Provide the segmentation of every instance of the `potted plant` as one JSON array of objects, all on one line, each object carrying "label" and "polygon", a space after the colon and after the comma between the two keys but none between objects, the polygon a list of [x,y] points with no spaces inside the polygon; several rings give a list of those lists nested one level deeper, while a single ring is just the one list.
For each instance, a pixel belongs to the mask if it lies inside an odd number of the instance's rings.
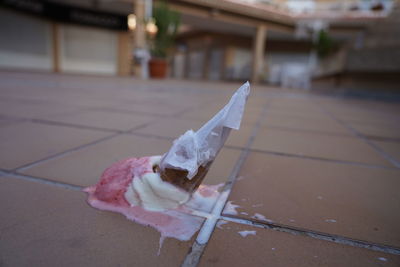
[{"label": "potted plant", "polygon": [[151,44],[151,51],[152,57],[149,63],[150,76],[154,78],[165,78],[166,76],[168,64],[167,63],[167,53],[169,48],[173,45],[174,39],[177,33],[178,28],[180,24],[180,14],[177,12],[170,9],[165,2],[159,2],[155,7],[153,11],[153,15],[157,29],[157,33],[153,38]]},{"label": "potted plant", "polygon": [[332,38],[329,36],[328,32],[324,30],[320,30],[318,34],[318,38],[316,43],[315,46],[316,49],[319,57],[322,58],[327,56],[332,53],[334,47],[334,43]]}]

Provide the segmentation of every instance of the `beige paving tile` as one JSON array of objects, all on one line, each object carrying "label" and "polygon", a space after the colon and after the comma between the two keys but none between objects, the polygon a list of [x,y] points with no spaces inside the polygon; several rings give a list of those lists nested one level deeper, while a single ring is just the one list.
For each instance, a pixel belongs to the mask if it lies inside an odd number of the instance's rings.
[{"label": "beige paving tile", "polygon": [[241,206],[238,216],[250,219],[257,213],[262,214],[268,219],[281,224],[294,226],[368,241],[400,247],[400,213],[396,212],[400,209],[400,197],[398,190],[400,183],[400,171],[392,169],[378,169],[311,160],[268,155],[252,152],[241,169],[240,175],[245,179],[237,181],[233,189],[230,199],[233,203]]},{"label": "beige paving tile", "polygon": [[180,266],[192,242],[182,242],[172,239],[167,239],[164,243],[159,257],[157,254],[160,234],[151,228],[142,226],[129,221],[122,215],[93,209],[86,202],[86,195],[82,192],[71,191],[48,185],[14,179],[9,177],[0,177],[0,201],[1,215],[0,226],[1,230],[0,255],[2,266]]},{"label": "beige paving tile", "polygon": [[266,95],[262,94],[258,94],[254,91],[255,90],[251,91],[246,103],[246,109],[253,108],[255,108],[262,109],[266,104],[268,102],[266,101],[270,99],[264,96]]},{"label": "beige paving tile", "polygon": [[330,117],[326,114],[320,111],[318,111],[310,110],[312,111],[304,110],[287,109],[283,108],[274,108],[268,107],[266,116],[272,115],[289,116],[296,117],[302,119],[330,119]]},{"label": "beige paving tile", "polygon": [[[200,120],[204,123],[211,119],[214,115],[218,113],[220,109],[196,109],[191,111],[182,114],[182,118],[196,120]],[[251,126],[255,124],[260,117],[261,112],[261,108],[247,108],[246,106],[245,112],[242,119],[242,125],[246,125]]]},{"label": "beige paving tile", "polygon": [[15,101],[10,101],[7,99],[3,99],[0,102],[0,115],[4,115],[13,117],[24,118],[42,118],[52,116],[52,115],[68,113],[72,112],[76,112],[78,108],[74,106],[65,105],[52,103],[35,103]]},{"label": "beige paving tile", "polygon": [[12,124],[21,122],[23,120],[14,119],[4,118],[0,117],[0,127],[6,126]]},{"label": "beige paving tile", "polygon": [[110,108],[114,108],[114,109],[123,111],[127,113],[130,112],[137,112],[139,113],[150,114],[168,116],[174,115],[181,112],[185,111],[187,108],[186,106],[167,104],[158,103],[157,105],[151,104],[139,104],[135,102],[133,103],[123,103],[125,104],[118,103],[111,105],[110,104]]},{"label": "beige paving tile", "polygon": [[[353,247],[315,239],[303,236],[289,234],[271,230],[233,223],[221,225],[222,229],[216,229],[201,259],[199,266],[222,266],[226,267],[235,266],[302,266],[306,267],[313,266],[357,266],[361,267],[368,266],[398,266],[400,262],[399,256],[377,252],[365,249]],[[255,231],[256,235],[249,235],[243,238],[238,232],[242,231]]]},{"label": "beige paving tile", "polygon": [[203,182],[205,184],[214,184],[225,183],[229,177],[229,176],[238,160],[240,155],[241,151],[227,148],[223,148],[219,153],[210,170]]},{"label": "beige paving tile", "polygon": [[96,183],[105,169],[115,162],[131,157],[139,157],[156,155],[160,155],[164,153],[168,150],[172,143],[171,141],[154,138],[149,138],[130,135],[121,135],[81,150],[71,153],[60,158],[45,162],[23,171],[23,173],[71,184],[86,186]]},{"label": "beige paving tile", "polygon": [[261,121],[261,126],[274,127],[278,127],[295,130],[303,130],[314,131],[323,133],[327,133],[344,134],[350,135],[352,133],[343,126],[334,120],[330,118],[307,118],[296,116],[286,115],[282,115],[275,113],[268,113]]},{"label": "beige paving tile", "polygon": [[183,118],[200,120],[205,121],[207,121],[213,117],[218,111],[224,107],[225,103],[221,103],[221,104],[214,105],[210,105],[199,107],[184,113],[182,115]]},{"label": "beige paving tile", "polygon": [[388,154],[399,162],[400,162],[400,142],[394,142],[378,141],[374,141],[371,143],[373,143],[379,147]]},{"label": "beige paving tile", "polygon": [[97,111],[88,111],[71,114],[62,115],[58,116],[53,116],[51,120],[53,121],[77,125],[85,126],[89,126],[107,129],[116,130],[128,130],[145,124],[150,123],[158,119],[158,117],[150,116],[151,115],[135,114],[133,111],[131,114],[118,112],[95,110]]},{"label": "beige paving tile", "polygon": [[12,124],[1,128],[0,135],[0,168],[12,169],[47,157],[69,149],[77,147],[107,136],[110,134],[96,131],[59,126],[48,125],[35,123],[26,122],[24,123]]},{"label": "beige paving tile", "polygon": [[152,123],[147,126],[134,131],[135,133],[139,133],[159,136],[171,138],[176,139],[187,131],[191,129],[195,131],[199,129],[206,121],[202,121],[198,120],[183,118],[165,118]]},{"label": "beige paving tile", "polygon": [[400,126],[397,126],[393,124],[377,123],[363,123],[349,122],[348,124],[357,131],[362,134],[369,137],[379,137],[388,138],[399,139],[400,141]]},{"label": "beige paving tile", "polygon": [[[56,181],[84,186],[87,186],[96,183],[105,169],[115,162],[130,157],[136,157],[156,155],[161,155],[168,151],[173,141],[129,135],[121,135],[87,148],[69,154],[59,158],[36,165],[23,171],[23,173]],[[209,173],[204,181],[207,184],[218,184],[226,181],[239,155],[240,151],[226,148],[224,148],[212,166]]]},{"label": "beige paving tile", "polygon": [[398,116],[394,113],[390,113],[382,112],[376,110],[365,108],[361,109],[340,105],[332,108],[328,108],[331,113],[337,118],[344,121],[348,122],[381,123],[389,123],[398,124],[399,122]]},{"label": "beige paving tile", "polygon": [[260,120],[261,114],[262,109],[256,108],[246,108],[245,112],[242,119],[241,125],[254,126],[255,123]]},{"label": "beige paving tile", "polygon": [[[169,118],[167,119],[162,119],[156,122],[152,123],[147,126],[133,131],[135,133],[146,134],[170,138],[175,139],[184,134],[187,130],[191,129],[195,131],[199,129],[207,121],[202,121],[194,119],[182,118]],[[242,124],[239,130],[232,130],[226,142],[226,146],[227,145],[238,147],[245,147],[253,129],[253,127],[246,124]]]},{"label": "beige paving tile", "polygon": [[327,159],[356,162],[387,166],[392,166],[390,162],[386,160],[371,147],[358,138],[349,136],[343,136],[322,134],[307,132],[300,132],[274,129],[266,127],[259,130],[252,147],[253,149],[284,153],[322,158]]},{"label": "beige paving tile", "polygon": [[[225,103],[221,103],[214,105],[208,105],[193,109],[187,112],[182,113],[181,117],[191,119],[197,120],[201,120],[205,122],[209,120],[227,104]],[[263,106],[257,102],[249,100],[246,104],[244,115],[242,119],[242,123],[252,125],[258,120]],[[261,100],[264,102],[266,100]]]},{"label": "beige paving tile", "polygon": [[322,112],[320,107],[316,104],[307,98],[302,97],[304,98],[279,98],[275,99],[269,104],[269,108],[275,109],[286,110],[297,112],[304,112],[309,113],[313,112],[316,113],[320,113]]},{"label": "beige paving tile", "polygon": [[242,148],[246,147],[246,146],[251,135],[254,129],[254,127],[249,125],[243,124],[242,124],[239,130],[231,130],[231,132],[226,142],[226,145],[231,146]]}]

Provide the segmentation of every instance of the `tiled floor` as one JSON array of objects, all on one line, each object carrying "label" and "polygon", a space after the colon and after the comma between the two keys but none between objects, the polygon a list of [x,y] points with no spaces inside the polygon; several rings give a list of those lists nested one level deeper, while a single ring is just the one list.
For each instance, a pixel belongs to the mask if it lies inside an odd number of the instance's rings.
[{"label": "tiled floor", "polygon": [[184,81],[139,81],[127,78],[0,72],[0,266],[181,266],[327,266],[400,266],[400,116],[400,104],[319,96],[300,91],[253,86],[240,131],[233,131],[205,180],[207,184],[226,183],[227,199],[219,198],[221,203],[227,202],[224,210],[214,209],[213,215],[220,219],[208,242],[202,244],[196,236],[186,243],[167,238],[158,257],[159,234],[151,228],[135,224],[118,214],[96,210],[87,205],[82,188],[97,182],[103,170],[113,162],[129,157],[161,154],[167,151],[173,139],[191,128],[197,129],[225,104],[239,84]]}]

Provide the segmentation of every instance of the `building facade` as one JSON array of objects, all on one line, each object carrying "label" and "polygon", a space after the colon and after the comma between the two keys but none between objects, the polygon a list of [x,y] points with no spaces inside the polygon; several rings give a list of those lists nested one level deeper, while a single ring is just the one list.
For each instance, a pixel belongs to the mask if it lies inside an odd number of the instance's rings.
[{"label": "building facade", "polygon": [[[16,69],[70,73],[84,73],[114,75],[127,75],[130,71],[130,35],[127,28],[125,16],[99,12],[75,6],[55,3],[47,7],[46,2],[32,2],[32,6],[6,5],[0,6],[0,31],[2,38],[0,45],[0,67],[4,69]],[[54,9],[62,9],[63,11],[54,14]],[[47,14],[47,9],[51,9],[52,15]],[[14,3],[21,4],[25,3],[16,1]]]}]

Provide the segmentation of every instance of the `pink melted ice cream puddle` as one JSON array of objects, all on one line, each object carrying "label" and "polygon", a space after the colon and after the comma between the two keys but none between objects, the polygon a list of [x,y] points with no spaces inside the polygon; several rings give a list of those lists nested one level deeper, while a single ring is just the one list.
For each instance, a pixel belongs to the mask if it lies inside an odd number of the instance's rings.
[{"label": "pink melted ice cream puddle", "polygon": [[[187,202],[172,209],[165,209],[157,207],[157,211],[147,209],[140,205],[140,199],[133,204],[127,200],[126,193],[129,188],[133,183],[135,179],[142,179],[147,174],[154,174],[153,167],[159,156],[152,157],[130,158],[115,163],[104,171],[100,180],[97,184],[84,189],[88,194],[88,203],[93,207],[102,210],[116,212],[123,214],[130,220],[145,226],[150,226],[160,232],[160,250],[163,242],[166,237],[175,238],[182,241],[190,240],[193,235],[199,230],[204,220],[204,217],[193,216],[199,212],[210,212],[219,194],[218,189],[221,185],[207,186],[209,185],[202,185],[195,191]],[[175,188],[177,191],[182,189]]]}]

